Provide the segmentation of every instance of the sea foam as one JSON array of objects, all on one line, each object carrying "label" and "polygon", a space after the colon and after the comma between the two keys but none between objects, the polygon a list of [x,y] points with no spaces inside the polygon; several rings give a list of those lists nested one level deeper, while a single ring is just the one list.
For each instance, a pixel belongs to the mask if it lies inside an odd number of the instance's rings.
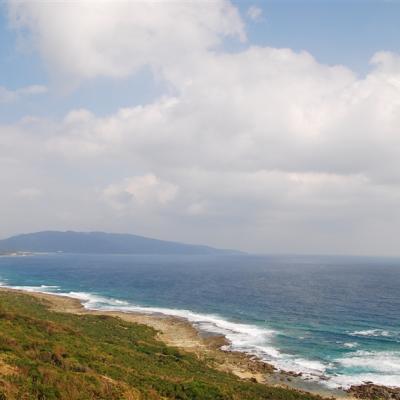
[{"label": "sea foam", "polygon": [[333,376],[327,383],[329,387],[348,387],[352,385],[362,384],[366,382],[371,382],[382,385],[394,387],[399,387],[400,381],[400,351],[366,351],[358,350],[334,361],[347,369],[352,373]]},{"label": "sea foam", "polygon": [[361,336],[380,337],[390,337],[391,335],[391,333],[390,332],[386,330],[376,329],[369,329],[365,330],[361,330],[348,333],[352,336]]}]

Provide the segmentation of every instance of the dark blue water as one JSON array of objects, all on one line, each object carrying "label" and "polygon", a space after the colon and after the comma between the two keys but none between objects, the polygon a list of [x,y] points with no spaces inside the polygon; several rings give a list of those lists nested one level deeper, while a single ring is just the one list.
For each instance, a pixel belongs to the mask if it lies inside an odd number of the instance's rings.
[{"label": "dark blue water", "polygon": [[328,385],[337,386],[368,381],[400,387],[400,259],[325,257],[207,256],[138,256],[116,255],[76,255],[54,254],[23,257],[0,257],[0,281],[9,286],[22,286],[27,289],[65,293],[84,300],[87,307],[132,310],[148,309],[186,317],[202,329],[223,333],[232,341],[232,348],[254,354],[284,369],[302,371],[314,379],[324,376],[329,377]]}]

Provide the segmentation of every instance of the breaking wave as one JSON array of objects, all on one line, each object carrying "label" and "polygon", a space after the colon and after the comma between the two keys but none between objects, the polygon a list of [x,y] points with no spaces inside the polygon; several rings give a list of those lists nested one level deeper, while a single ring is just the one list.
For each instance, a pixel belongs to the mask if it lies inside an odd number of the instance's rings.
[{"label": "breaking wave", "polygon": [[390,337],[391,335],[391,333],[390,332],[386,330],[376,329],[369,329],[365,330],[361,330],[348,333],[352,336],[377,337]]},{"label": "breaking wave", "polygon": [[335,360],[347,373],[346,375],[334,376],[329,380],[329,386],[335,387],[340,386],[347,387],[356,384],[361,384],[367,382],[389,386],[398,387],[400,382],[400,351],[364,351],[360,350]]}]

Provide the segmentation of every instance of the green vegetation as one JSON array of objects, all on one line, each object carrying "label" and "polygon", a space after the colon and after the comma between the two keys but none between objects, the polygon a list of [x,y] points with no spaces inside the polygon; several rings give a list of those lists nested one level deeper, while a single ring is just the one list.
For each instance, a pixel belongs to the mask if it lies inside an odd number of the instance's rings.
[{"label": "green vegetation", "polygon": [[48,309],[45,302],[25,294],[0,292],[0,399],[108,399],[194,399],[209,400],[236,399],[275,399],[300,400],[315,399],[316,397],[292,391],[239,380],[235,376],[212,369],[193,355],[184,353],[165,345],[155,338],[155,331],[146,326],[125,322],[116,317],[57,313]]}]

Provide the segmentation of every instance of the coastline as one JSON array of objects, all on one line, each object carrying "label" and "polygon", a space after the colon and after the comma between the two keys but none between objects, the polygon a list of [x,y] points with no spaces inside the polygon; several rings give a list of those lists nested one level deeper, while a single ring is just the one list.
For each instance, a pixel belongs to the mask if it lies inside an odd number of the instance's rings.
[{"label": "coastline", "polygon": [[265,384],[270,386],[287,388],[331,398],[342,399],[355,399],[350,394],[343,390],[337,389],[330,389],[317,382],[311,382],[304,379],[298,374],[291,372],[277,371],[274,366],[259,360],[253,356],[238,352],[221,350],[222,346],[229,344],[228,340],[222,335],[212,335],[198,330],[185,318],[158,313],[147,314],[133,311],[125,312],[121,311],[91,310],[84,307],[81,300],[61,295],[39,292],[35,292],[18,289],[0,287],[0,291],[19,292],[27,294],[45,302],[51,311],[83,315],[87,314],[98,315],[105,315],[117,317],[129,322],[150,326],[158,332],[157,337],[167,345],[178,348],[186,352],[194,353],[199,358],[205,361],[211,366],[219,370],[231,373],[242,379]]}]

